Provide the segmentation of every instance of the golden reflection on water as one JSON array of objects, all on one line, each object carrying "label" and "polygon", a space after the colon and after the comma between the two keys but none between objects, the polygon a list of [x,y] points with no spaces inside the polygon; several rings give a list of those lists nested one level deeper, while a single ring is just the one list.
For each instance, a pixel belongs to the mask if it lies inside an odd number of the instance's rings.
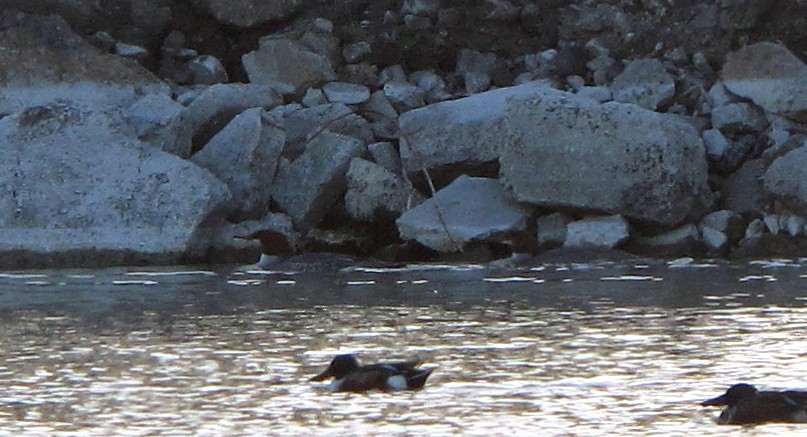
[{"label": "golden reflection on water", "polygon": [[[381,304],[373,301],[390,287],[422,287],[429,295],[441,293],[442,278],[419,274],[389,277],[383,272],[339,279],[340,289],[363,297],[353,304],[275,305],[256,300],[269,294],[287,293],[289,302],[305,301],[306,278],[223,276],[201,272],[149,272],[0,276],[3,281],[39,281],[51,284],[78,281],[82,284],[108,286],[116,300],[126,298],[103,323],[90,323],[79,314],[53,309],[14,307],[0,312],[0,435],[460,435],[523,435],[582,436],[624,435],[693,436],[738,431],[713,424],[717,410],[700,408],[696,402],[721,393],[734,382],[747,381],[765,388],[807,388],[807,310],[797,281],[787,306],[759,302],[760,296],[784,292],[763,282],[746,281],[739,291],[723,292],[715,287],[697,297],[702,304],[682,306],[626,302],[615,293],[589,296],[579,305],[563,305],[563,298],[588,284],[616,291],[621,284],[633,284],[642,296],[658,292],[672,281],[665,272],[644,268],[627,271],[599,270],[593,280],[574,275],[589,268],[562,268],[479,275],[461,287],[487,284],[478,300],[464,304],[455,297],[442,302]],[[429,366],[439,366],[422,391],[393,394],[333,394],[307,380],[337,353],[356,352],[366,362],[421,356]],[[789,435],[807,431],[807,425],[767,425],[743,430],[743,435]],[[178,295],[201,282],[201,292],[166,302],[150,310],[133,306],[147,289],[152,299]],[[242,303],[213,311],[200,311],[207,299],[243,299]],[[538,304],[529,300],[533,293],[556,295],[557,304]],[[518,287],[521,297],[509,299],[501,287]],[[741,271],[731,277],[738,281],[756,272]],[[335,287],[334,282],[315,282],[313,287]],[[681,285],[693,288],[697,280]]]}]

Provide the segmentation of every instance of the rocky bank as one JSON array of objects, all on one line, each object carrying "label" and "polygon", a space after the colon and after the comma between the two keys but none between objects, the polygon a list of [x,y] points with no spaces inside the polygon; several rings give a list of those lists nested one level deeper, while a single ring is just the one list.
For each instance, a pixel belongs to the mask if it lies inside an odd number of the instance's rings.
[{"label": "rocky bank", "polygon": [[116,2],[45,0],[37,2],[5,0],[0,25],[0,266],[12,268],[196,262],[241,262],[255,258],[257,249],[232,238],[263,228],[287,233],[299,251],[329,250],[393,260],[460,258],[477,260],[536,255],[558,248],[570,251],[616,249],[657,257],[688,256],[738,257],[803,256],[807,248],[807,3],[795,1],[655,1],[397,0],[328,2],[311,0],[121,0]]}]

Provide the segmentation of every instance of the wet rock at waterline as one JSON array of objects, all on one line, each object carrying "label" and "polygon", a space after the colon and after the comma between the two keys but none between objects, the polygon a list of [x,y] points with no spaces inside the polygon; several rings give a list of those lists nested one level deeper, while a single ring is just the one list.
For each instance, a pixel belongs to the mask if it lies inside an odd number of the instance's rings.
[{"label": "wet rock at waterline", "polygon": [[12,170],[0,173],[0,186],[6,187],[8,195],[0,196],[0,231],[4,236],[0,242],[0,251],[17,253],[21,258],[75,254],[87,264],[101,264],[131,262],[179,262],[183,256],[204,255],[217,226],[229,210],[231,197],[227,187],[207,171],[190,162],[143,143],[118,131],[121,120],[116,116],[60,104],[30,108],[17,115],[0,119],[0,143],[4,144],[0,157],[0,166]]},{"label": "wet rock at waterline", "polygon": [[413,239],[428,247],[441,252],[457,252],[466,244],[473,241],[483,241],[500,234],[505,234],[523,230],[526,226],[527,210],[510,198],[496,179],[461,176],[420,205],[407,211],[396,221],[401,238],[405,240]]},{"label": "wet rock at waterline", "polygon": [[412,188],[411,184],[396,174],[378,164],[355,157],[351,162],[347,174],[348,190],[345,197],[345,206],[349,215],[358,221],[371,221],[375,219],[396,218],[403,212],[423,202],[423,196]]}]

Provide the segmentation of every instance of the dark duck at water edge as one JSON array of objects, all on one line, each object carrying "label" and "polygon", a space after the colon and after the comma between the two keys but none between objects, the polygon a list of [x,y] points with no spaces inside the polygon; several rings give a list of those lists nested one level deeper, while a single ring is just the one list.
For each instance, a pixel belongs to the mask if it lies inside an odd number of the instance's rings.
[{"label": "dark duck at water edge", "polygon": [[782,423],[807,423],[807,391],[759,391],[750,384],[740,383],[730,387],[723,395],[701,402],[701,406],[726,406],[716,421],[720,424],[734,424],[743,425],[769,423],[775,422]]},{"label": "dark duck at water edge", "polygon": [[421,369],[416,367],[421,363],[417,360],[403,362],[381,363],[361,366],[353,354],[337,355],[325,370],[309,380],[314,381],[322,381],[333,377],[333,381],[328,388],[333,392],[356,392],[360,393],[372,390],[391,391],[414,390],[421,389],[434,369]]},{"label": "dark duck at water edge", "polygon": [[261,246],[261,255],[258,263],[251,267],[262,269],[271,269],[283,267],[305,270],[336,270],[356,264],[356,259],[347,255],[331,253],[311,253],[295,255],[296,251],[294,246],[286,235],[277,231],[264,229],[243,236],[238,235],[234,238],[250,241],[258,241]]}]

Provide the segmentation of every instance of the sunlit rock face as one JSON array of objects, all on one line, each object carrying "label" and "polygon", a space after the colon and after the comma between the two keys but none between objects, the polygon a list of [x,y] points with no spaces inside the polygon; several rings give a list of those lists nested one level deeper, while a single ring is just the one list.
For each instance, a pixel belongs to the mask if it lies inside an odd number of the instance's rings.
[{"label": "sunlit rock face", "polygon": [[668,225],[679,223],[708,200],[707,173],[708,168],[704,147],[696,130],[679,117],[648,111],[631,104],[609,103],[601,104],[560,91],[547,89],[530,99],[510,99],[507,104],[506,135],[501,157],[501,176],[505,185],[511,189],[519,201],[543,207],[566,207],[609,212],[644,221]]}]

